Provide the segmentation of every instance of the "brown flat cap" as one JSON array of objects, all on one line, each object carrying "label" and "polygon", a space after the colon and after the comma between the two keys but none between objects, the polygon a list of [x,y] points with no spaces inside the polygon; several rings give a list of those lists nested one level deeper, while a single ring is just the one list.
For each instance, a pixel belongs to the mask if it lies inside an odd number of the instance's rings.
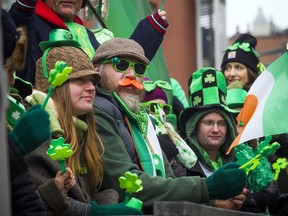
[{"label": "brown flat cap", "polygon": [[120,57],[122,56],[135,58],[142,62],[146,64],[150,63],[148,59],[145,56],[144,50],[143,49],[140,44],[139,44],[135,41],[131,39],[121,38],[113,38],[101,44],[97,50],[96,51],[92,60],[94,64],[102,60],[111,58],[116,56]]}]

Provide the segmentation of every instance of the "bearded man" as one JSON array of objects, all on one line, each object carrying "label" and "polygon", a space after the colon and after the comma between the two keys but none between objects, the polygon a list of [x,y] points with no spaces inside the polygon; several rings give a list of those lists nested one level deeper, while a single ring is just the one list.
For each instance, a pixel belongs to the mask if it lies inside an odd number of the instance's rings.
[{"label": "bearded man", "polygon": [[188,201],[198,203],[208,203],[218,205],[213,199],[225,199],[239,197],[231,200],[237,200],[242,204],[244,200],[240,194],[245,186],[246,182],[246,175],[244,171],[239,169],[239,166],[234,163],[229,164],[219,169],[213,174],[207,178],[202,178],[198,176],[180,177],[176,179],[167,159],[162,152],[153,124],[149,117],[146,109],[140,104],[144,93],[142,82],[149,63],[149,61],[145,56],[143,48],[136,42],[130,39],[118,38],[114,38],[103,43],[96,51],[93,60],[94,67],[96,71],[100,72],[102,77],[100,85],[96,90],[96,95],[94,103],[94,112],[97,124],[96,129],[104,144],[104,178],[100,189],[111,188],[116,189],[120,196],[120,201],[124,201],[125,195],[125,191],[119,187],[118,178],[128,171],[137,174],[142,181],[143,190],[132,195],[143,202],[143,214],[152,214],[153,205],[155,201]]}]

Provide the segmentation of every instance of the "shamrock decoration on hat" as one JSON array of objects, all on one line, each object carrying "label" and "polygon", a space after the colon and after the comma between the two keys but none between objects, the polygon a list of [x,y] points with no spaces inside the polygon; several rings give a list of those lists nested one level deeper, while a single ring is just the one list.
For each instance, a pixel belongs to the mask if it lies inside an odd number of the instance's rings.
[{"label": "shamrock decoration on hat", "polygon": [[237,113],[237,111],[230,109],[227,105],[226,98],[227,94],[226,85],[226,81],[223,73],[213,68],[210,67],[206,68],[202,68],[196,71],[192,75],[192,81],[188,91],[190,92],[189,99],[190,107],[182,111],[179,117],[180,126],[182,127],[183,131],[185,131],[186,124],[191,115],[193,115],[196,111],[200,110],[209,109],[214,107],[219,108],[229,113]]},{"label": "shamrock decoration on hat", "polygon": [[240,34],[238,38],[235,40],[233,44],[226,49],[223,58],[221,65],[222,69],[227,63],[232,62],[238,62],[243,64],[250,68],[252,72],[257,73],[262,72],[265,68],[265,66],[260,62],[259,61],[259,55],[256,51],[255,48],[257,44],[257,39],[253,36],[249,34]]},{"label": "shamrock decoration on hat", "polygon": [[43,109],[44,109],[53,91],[57,86],[61,86],[68,78],[69,73],[71,73],[73,69],[72,67],[67,67],[65,62],[59,61],[57,61],[55,65],[55,68],[51,70],[49,75],[49,79],[48,79],[50,84],[48,92],[46,97],[41,107]]}]

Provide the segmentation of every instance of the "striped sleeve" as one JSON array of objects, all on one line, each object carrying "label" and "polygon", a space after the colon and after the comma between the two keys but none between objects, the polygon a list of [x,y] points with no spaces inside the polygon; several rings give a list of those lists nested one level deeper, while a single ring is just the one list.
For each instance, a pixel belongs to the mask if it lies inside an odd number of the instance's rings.
[{"label": "striped sleeve", "polygon": [[157,13],[159,12],[155,12],[154,14],[147,16],[148,21],[149,21],[154,28],[162,34],[164,35],[166,33],[166,29],[168,26],[169,25],[167,21],[163,20],[159,14]]},{"label": "striped sleeve", "polygon": [[30,12],[32,12],[34,9],[37,3],[37,1],[31,0],[16,0],[16,7],[23,11]]}]

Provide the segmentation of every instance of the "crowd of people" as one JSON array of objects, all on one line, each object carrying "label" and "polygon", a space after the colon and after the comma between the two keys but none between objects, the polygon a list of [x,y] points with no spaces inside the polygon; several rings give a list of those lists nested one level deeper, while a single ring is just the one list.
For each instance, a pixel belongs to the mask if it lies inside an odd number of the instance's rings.
[{"label": "crowd of people", "polygon": [[[82,20],[76,14],[86,5],[86,0],[77,0],[70,4],[59,0],[36,1],[32,0],[17,0],[8,12],[2,9],[2,15],[4,69],[1,73],[7,73],[9,80],[9,91],[8,100],[10,105],[6,114],[7,143],[9,150],[12,214],[17,215],[134,215],[153,214],[154,201],[187,201],[214,207],[245,212],[268,213],[279,216],[288,215],[288,205],[286,197],[280,193],[276,181],[271,180],[258,191],[252,190],[245,170],[241,169],[236,157],[238,147],[227,154],[228,149],[240,129],[236,125],[236,116],[243,105],[247,92],[262,70],[256,50],[257,39],[249,34],[243,34],[225,51],[220,71],[211,67],[199,69],[191,74],[188,84],[189,97],[187,101],[185,91],[173,77],[169,82],[161,80],[152,80],[146,76],[147,69],[163,40],[168,24],[165,11],[158,11],[141,20],[130,38],[112,38],[100,44],[92,31],[86,28]],[[132,195],[143,203],[140,208],[127,203],[127,193],[119,183],[119,178],[128,172],[135,174],[142,184],[142,189]],[[261,139],[242,144],[256,149]],[[21,115],[16,118],[11,113],[16,110]],[[167,100],[169,91],[173,94],[172,101]],[[58,158],[59,162],[51,159]]]}]

